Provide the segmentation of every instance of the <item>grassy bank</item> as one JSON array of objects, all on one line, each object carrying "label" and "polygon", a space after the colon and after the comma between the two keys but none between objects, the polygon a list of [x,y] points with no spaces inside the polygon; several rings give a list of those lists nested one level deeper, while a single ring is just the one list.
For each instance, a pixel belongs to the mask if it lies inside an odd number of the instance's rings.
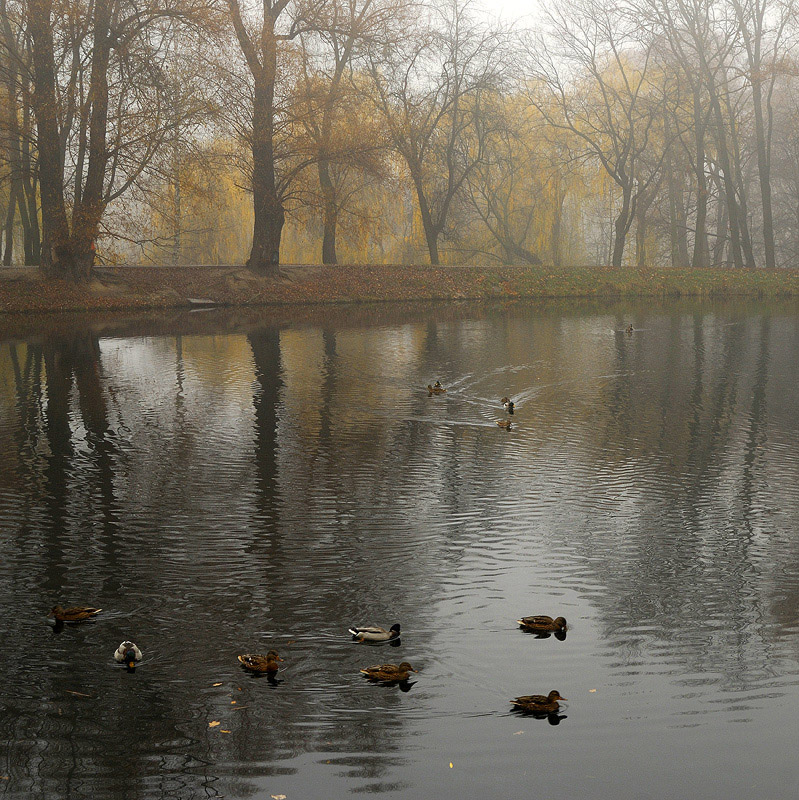
[{"label": "grassy bank", "polygon": [[0,268],[0,310],[5,313],[190,307],[192,297],[223,305],[247,305],[467,299],[566,298],[698,297],[715,298],[750,297],[799,297],[799,270],[674,269],[509,267],[344,266],[286,266],[273,278],[260,278],[239,267],[99,267],[93,280],[85,285],[49,280],[33,269]]}]

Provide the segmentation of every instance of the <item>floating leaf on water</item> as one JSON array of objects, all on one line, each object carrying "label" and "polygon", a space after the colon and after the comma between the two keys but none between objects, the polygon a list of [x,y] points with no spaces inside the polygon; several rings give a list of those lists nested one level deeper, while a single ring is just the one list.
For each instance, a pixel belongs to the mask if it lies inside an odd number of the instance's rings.
[{"label": "floating leaf on water", "polygon": [[214,687],[217,687],[222,685],[222,682],[218,682],[211,685]]},{"label": "floating leaf on water", "polygon": [[286,800],[286,795],[282,794],[278,794],[280,795],[271,795],[272,800]]},{"label": "floating leaf on water", "polygon": [[220,733],[224,733],[227,734],[231,733],[231,730],[223,729],[220,728]]},{"label": "floating leaf on water", "polygon": [[231,702],[232,706],[233,705],[237,704],[237,701],[233,700]]},{"label": "floating leaf on water", "polygon": [[211,728],[217,727],[221,725],[221,721],[213,721],[209,722],[208,727]]},{"label": "floating leaf on water", "polygon": [[453,762],[449,762],[449,767],[452,768],[454,767]]},{"label": "floating leaf on water", "polygon": [[596,693],[597,690],[595,689],[589,689],[589,692],[592,693]]},{"label": "floating leaf on water", "polygon": [[525,732],[521,730],[520,731],[514,732],[513,736],[514,735],[521,735]]}]

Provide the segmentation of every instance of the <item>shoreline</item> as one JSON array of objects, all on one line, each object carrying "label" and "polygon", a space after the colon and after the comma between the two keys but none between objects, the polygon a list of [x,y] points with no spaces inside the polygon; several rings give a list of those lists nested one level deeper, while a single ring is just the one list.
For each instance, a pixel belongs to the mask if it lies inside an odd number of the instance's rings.
[{"label": "shoreline", "polygon": [[38,314],[71,311],[119,311],[213,307],[287,306],[321,304],[552,299],[704,298],[711,299],[754,298],[799,298],[799,269],[752,270],[728,268],[688,269],[667,268],[651,269],[596,267],[484,267],[461,266],[283,265],[275,277],[258,277],[242,266],[213,267],[197,265],[176,267],[120,266],[95,268],[91,282],[83,284],[47,279],[34,267],[0,267],[0,314]]}]

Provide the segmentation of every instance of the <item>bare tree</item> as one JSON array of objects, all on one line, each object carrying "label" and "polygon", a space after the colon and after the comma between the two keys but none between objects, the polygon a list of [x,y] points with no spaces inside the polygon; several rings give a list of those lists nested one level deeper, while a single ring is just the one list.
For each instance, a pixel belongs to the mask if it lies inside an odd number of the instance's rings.
[{"label": "bare tree", "polygon": [[654,43],[628,6],[608,6],[595,0],[578,0],[567,7],[549,7],[546,17],[549,26],[548,35],[533,37],[527,47],[530,78],[527,91],[530,101],[552,127],[572,134],[583,146],[582,159],[597,161],[619,188],[622,198],[615,219],[611,263],[621,267],[627,235],[634,219],[639,198],[656,179],[667,149],[661,145],[657,159],[641,157],[656,145],[656,123],[662,120],[662,96],[653,84],[650,73]]},{"label": "bare tree", "polygon": [[[444,230],[452,204],[470,174],[481,161],[480,137],[472,137],[479,112],[481,94],[497,86],[501,76],[503,36],[501,32],[489,30],[472,16],[468,4],[452,0],[431,10],[430,27],[415,32],[389,55],[381,49],[371,51],[370,70],[374,82],[376,103],[385,120],[395,147],[405,163],[415,190],[431,264],[440,264],[439,238]],[[470,146],[476,141],[477,149]]]}]

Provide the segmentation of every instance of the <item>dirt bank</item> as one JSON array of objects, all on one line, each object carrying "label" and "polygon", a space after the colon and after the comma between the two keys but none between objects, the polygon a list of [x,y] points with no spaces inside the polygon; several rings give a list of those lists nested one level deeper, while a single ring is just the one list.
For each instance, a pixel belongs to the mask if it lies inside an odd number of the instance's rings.
[{"label": "dirt bank", "polygon": [[199,302],[226,306],[391,301],[542,298],[705,297],[799,297],[799,270],[669,269],[513,267],[343,266],[284,266],[276,277],[260,278],[241,267],[116,267],[98,267],[92,281],[84,286],[45,278],[34,268],[0,268],[0,312],[95,311],[191,307]]}]

